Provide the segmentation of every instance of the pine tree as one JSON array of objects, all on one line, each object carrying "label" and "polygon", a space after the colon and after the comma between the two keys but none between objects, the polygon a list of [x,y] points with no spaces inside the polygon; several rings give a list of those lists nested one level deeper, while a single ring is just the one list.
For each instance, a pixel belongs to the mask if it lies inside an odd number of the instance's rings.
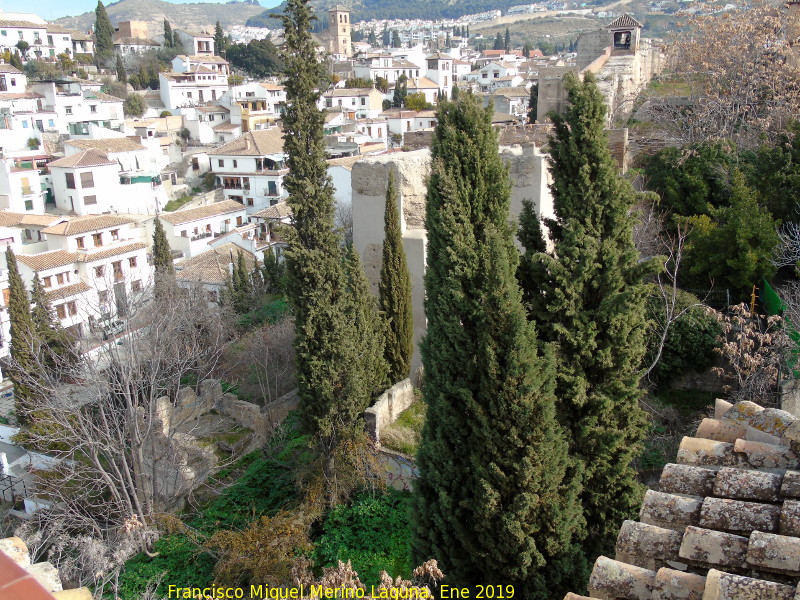
[{"label": "pine tree", "polygon": [[360,431],[359,416],[371,401],[372,391],[363,379],[363,371],[353,367],[354,362],[372,362],[374,358],[363,356],[371,350],[357,345],[360,333],[354,330],[352,314],[354,304],[346,270],[341,241],[334,224],[334,188],[328,172],[323,133],[324,114],[317,106],[327,75],[325,66],[317,60],[315,43],[310,33],[312,16],[307,0],[288,0],[283,19],[285,44],[282,56],[289,76],[286,80],[287,106],[284,115],[284,145],[289,171],[284,180],[294,218],[293,227],[287,229],[288,246],[285,255],[287,274],[287,296],[295,317],[296,328],[295,349],[301,418],[304,429],[311,435],[322,464],[328,502],[334,504],[338,495],[334,453],[340,442]]},{"label": "pine tree", "polygon": [[116,69],[117,77],[118,81],[124,85],[128,83],[127,75],[123,60],[121,54],[117,54],[116,59]]},{"label": "pine tree", "polygon": [[214,49],[215,55],[220,56],[224,53],[226,45],[224,33],[219,21],[217,21],[215,26],[214,41]]},{"label": "pine tree", "polygon": [[95,26],[95,58],[98,66],[107,66],[113,58],[114,53],[113,40],[114,29],[110,21],[102,1],[98,1],[95,13],[96,17]]},{"label": "pine tree", "polygon": [[413,323],[411,279],[408,270],[401,232],[394,173],[390,170],[385,206],[383,251],[379,287],[379,305],[387,324],[385,355],[389,368],[389,382],[393,384],[408,377],[413,351]]},{"label": "pine tree", "polygon": [[154,292],[158,297],[168,290],[172,285],[175,278],[175,274],[171,250],[164,230],[159,218],[156,216],[154,225],[153,244],[154,287]]},{"label": "pine tree", "polygon": [[452,585],[513,584],[519,597],[541,599],[560,597],[571,586],[580,587],[587,568],[575,546],[583,526],[577,494],[579,469],[569,461],[567,441],[555,418],[554,361],[550,348],[541,351],[533,324],[527,320],[515,274],[518,258],[509,222],[510,185],[506,168],[499,157],[497,135],[491,128],[491,108],[482,109],[473,94],[460,94],[457,102],[443,102],[438,110],[426,207],[426,227],[428,234],[425,305],[428,327],[422,348],[427,416],[417,462],[421,475],[415,484],[414,547],[417,559],[437,558]]},{"label": "pine tree", "polygon": [[169,22],[166,18],[163,22],[164,36],[164,48],[172,48],[174,44],[173,31]]},{"label": "pine tree", "polygon": [[53,314],[45,289],[37,273],[34,277],[31,296],[33,306],[31,310],[31,317],[40,352],[40,361],[58,377],[62,375],[65,369],[74,363],[77,358],[75,346],[67,333]]},{"label": "pine tree", "polygon": [[29,297],[22,279],[13,250],[8,245],[6,252],[9,288],[9,314],[11,339],[10,348],[12,363],[8,373],[15,385],[15,410],[19,423],[24,424],[29,422],[30,414],[34,408],[35,392],[30,378],[36,371],[36,354],[38,349],[35,330],[31,314]]},{"label": "pine tree", "polygon": [[573,73],[564,77],[570,103],[565,116],[553,115],[555,132],[549,143],[555,219],[546,221],[554,246],[553,255],[538,254],[531,266],[539,269],[526,292],[532,298],[531,317],[538,323],[542,337],[557,343],[561,354],[557,385],[560,421],[569,433],[571,453],[585,465],[582,499],[589,534],[585,546],[590,560],[602,553],[613,552],[617,532],[623,520],[634,516],[641,500],[641,488],[632,465],[645,431],[646,419],[639,405],[639,371],[645,352],[645,289],[641,280],[652,268],[649,263],[640,265],[632,236],[634,194],[629,184],[618,176],[604,130],[606,107],[592,75],[588,73],[582,83]]}]

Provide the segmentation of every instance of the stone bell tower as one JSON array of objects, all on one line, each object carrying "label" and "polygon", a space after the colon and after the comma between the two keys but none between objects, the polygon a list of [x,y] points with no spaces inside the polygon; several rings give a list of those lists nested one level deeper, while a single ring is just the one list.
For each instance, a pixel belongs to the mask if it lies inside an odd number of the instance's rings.
[{"label": "stone bell tower", "polygon": [[329,38],[328,42],[329,46],[329,51],[333,54],[350,57],[352,55],[351,48],[351,34],[350,11],[346,6],[336,5],[329,10]]}]

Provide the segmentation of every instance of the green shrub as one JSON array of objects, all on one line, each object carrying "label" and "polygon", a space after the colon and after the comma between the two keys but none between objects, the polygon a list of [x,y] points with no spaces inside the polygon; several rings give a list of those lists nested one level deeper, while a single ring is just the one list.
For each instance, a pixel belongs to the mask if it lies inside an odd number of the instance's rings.
[{"label": "green shrub", "polygon": [[[699,305],[699,300],[691,294],[679,290],[675,311],[679,312],[688,308],[687,312],[671,325],[659,361],[650,376],[657,384],[662,385],[690,371],[701,373],[711,366],[715,359],[715,349],[720,346],[721,327],[714,315],[709,313],[705,306]],[[647,299],[648,313],[660,323],[664,323],[664,304],[653,288],[653,292]],[[648,332],[648,352],[645,364],[649,364],[653,359],[661,333],[660,329],[652,320]]]},{"label": "green shrub", "polygon": [[378,496],[366,494],[356,498],[348,505],[341,505],[333,509],[327,516],[315,550],[315,562],[322,566],[334,566],[338,560],[351,561],[362,582],[369,586],[378,584],[380,571],[384,570],[391,575],[409,577],[412,568],[410,536],[410,493],[392,490]]},{"label": "green shrub", "polygon": [[192,196],[188,195],[184,195],[180,197],[170,201],[164,206],[164,210],[168,212],[174,211],[182,206],[192,200]]},{"label": "green shrub", "polygon": [[288,303],[286,299],[281,297],[265,304],[256,309],[245,314],[240,317],[237,324],[240,329],[250,329],[266,323],[274,324],[282,317],[286,314],[289,309]]},{"label": "green shrub", "polygon": [[163,537],[156,542],[153,549],[158,555],[152,558],[142,553],[127,562],[119,578],[119,597],[123,600],[137,600],[142,597],[149,584],[164,574],[156,591],[165,598],[170,584],[181,587],[205,587],[213,581],[214,558],[200,548],[187,536],[180,534],[171,534]]}]

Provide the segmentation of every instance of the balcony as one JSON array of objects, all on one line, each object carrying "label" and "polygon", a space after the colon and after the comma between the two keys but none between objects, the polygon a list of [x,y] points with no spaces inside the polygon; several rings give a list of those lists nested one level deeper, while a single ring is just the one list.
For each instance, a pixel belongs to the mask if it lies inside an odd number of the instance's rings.
[{"label": "balcony", "polygon": [[196,241],[212,237],[214,235],[212,232],[208,231],[209,232],[205,232],[194,235],[190,237],[190,241]]}]

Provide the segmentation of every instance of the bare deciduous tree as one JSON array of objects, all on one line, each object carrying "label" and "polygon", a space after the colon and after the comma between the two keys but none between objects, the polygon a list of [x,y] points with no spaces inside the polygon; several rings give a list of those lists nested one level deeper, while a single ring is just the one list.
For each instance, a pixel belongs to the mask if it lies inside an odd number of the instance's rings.
[{"label": "bare deciduous tree", "polygon": [[763,0],[758,0],[733,10],[690,18],[688,31],[682,30],[671,47],[671,61],[676,75],[691,88],[690,101],[653,103],[651,109],[656,119],[666,125],[685,142],[698,142],[710,139],[733,139],[746,146],[758,144],[762,133],[770,134],[781,130],[800,110],[800,72],[794,47],[798,18],[793,9]]},{"label": "bare deciduous tree", "polygon": [[771,263],[778,268],[797,265],[800,260],[800,224],[793,222],[787,222],[780,226],[777,231],[779,240],[779,243],[776,247]]},{"label": "bare deciduous tree", "polygon": [[[174,288],[168,294],[128,305],[127,333],[84,354],[78,364],[69,366],[70,372],[53,373],[43,363],[28,383],[36,388],[35,421],[20,434],[28,443],[61,460],[56,468],[38,474],[35,493],[52,504],[52,508],[39,513],[33,527],[38,533],[38,552],[44,552],[78,585],[102,586],[115,579],[117,570],[132,553],[147,550],[155,538],[154,519],[160,513],[176,507],[191,490],[203,450],[187,444],[197,423],[184,411],[174,410],[178,390],[186,381],[203,382],[215,369],[229,331],[218,311],[209,306],[201,289],[185,290]],[[61,384],[65,379],[77,382],[70,385]]]}]

